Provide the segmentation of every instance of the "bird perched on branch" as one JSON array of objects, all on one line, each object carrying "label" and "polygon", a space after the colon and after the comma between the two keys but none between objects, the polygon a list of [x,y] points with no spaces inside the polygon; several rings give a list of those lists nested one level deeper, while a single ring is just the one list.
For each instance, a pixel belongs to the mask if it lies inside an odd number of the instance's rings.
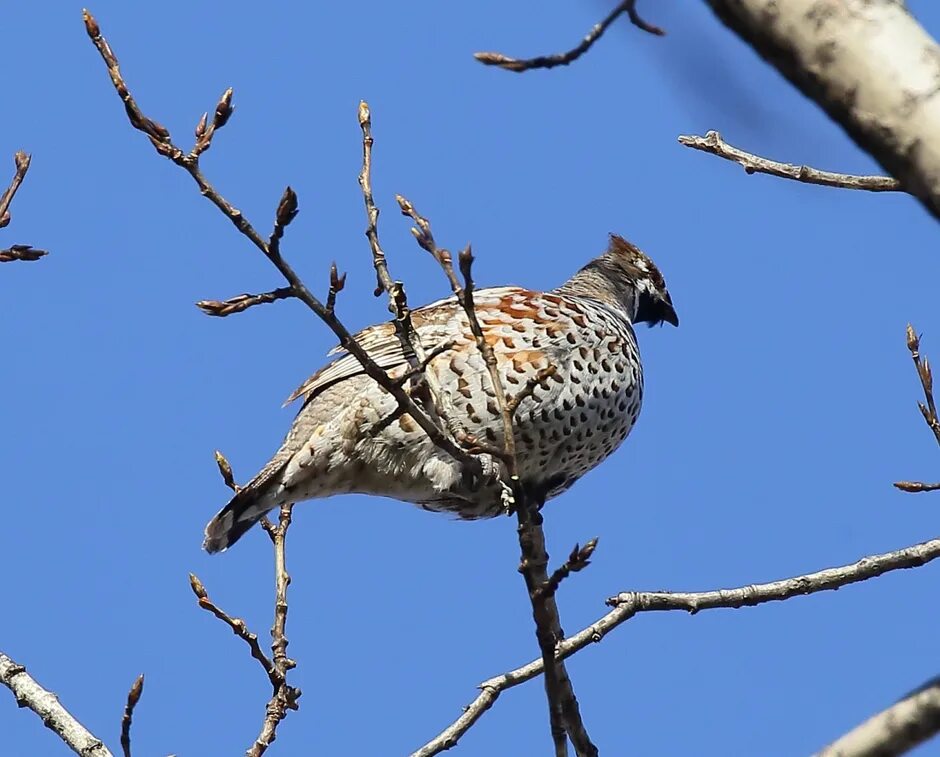
[{"label": "bird perched on branch", "polygon": [[[608,249],[555,290],[542,293],[512,286],[475,290],[472,301],[486,342],[492,346],[507,403],[514,406],[514,437],[521,484],[546,499],[560,494],[617,448],[631,431],[641,408],[643,376],[633,324],[679,323],[665,281],[650,258],[621,237],[612,234]],[[476,481],[457,460],[435,445],[410,415],[397,413],[397,400],[365,373],[357,358],[345,353],[304,382],[287,401],[302,398],[304,403],[282,445],[265,467],[207,524],[204,547],[210,554],[230,547],[268,511],[283,504],[353,492],[387,496],[467,519],[492,517],[504,512],[498,480]],[[501,449],[504,428],[496,393],[466,314],[453,296],[412,311],[413,326],[425,353],[441,352],[428,361],[424,379],[434,401],[430,409],[449,433],[488,448]],[[376,363],[394,378],[413,370],[392,322],[366,328],[354,337]]]}]

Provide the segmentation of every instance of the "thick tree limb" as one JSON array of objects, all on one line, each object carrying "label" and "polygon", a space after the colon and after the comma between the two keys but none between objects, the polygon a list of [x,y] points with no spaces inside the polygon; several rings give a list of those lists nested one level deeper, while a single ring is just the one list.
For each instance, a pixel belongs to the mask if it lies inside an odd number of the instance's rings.
[{"label": "thick tree limb", "polygon": [[898,0],[843,0],[834,3],[821,0],[705,0],[718,17],[801,91],[822,108],[908,192],[917,197],[934,217],[940,218],[940,48]]},{"label": "thick tree limb", "polygon": [[38,715],[46,726],[56,733],[61,740],[73,751],[82,757],[112,757],[110,750],[71,715],[52,692],[46,690],[27,673],[25,668],[15,662],[5,654],[0,653],[0,682],[13,692],[18,706],[28,708]]},{"label": "thick tree limb", "polygon": [[693,135],[679,135],[678,140],[682,145],[718,156],[741,165],[748,174],[761,173],[811,184],[840,188],[863,190],[875,192],[892,191],[904,191],[899,181],[891,177],[874,175],[855,175],[824,171],[804,165],[797,165],[775,161],[744,151],[725,142],[717,131],[709,130],[704,137]]},{"label": "thick tree limb", "polygon": [[940,732],[940,679],[935,678],[920,688],[869,719],[822,750],[814,757],[893,757],[904,754]]},{"label": "thick tree limb", "polygon": [[594,26],[578,45],[565,52],[525,59],[516,59],[497,52],[476,52],[474,58],[485,65],[497,66],[506,70],[519,73],[538,68],[552,68],[572,63],[586,53],[621,15],[626,14],[633,25],[649,33],[659,36],[666,34],[664,30],[643,20],[635,8],[637,0],[623,0],[600,22]]},{"label": "thick tree limb", "polygon": [[[612,630],[642,612],[685,611],[692,615],[703,610],[723,608],[736,609],[832,590],[871,579],[889,572],[918,567],[940,558],[940,538],[891,552],[865,557],[854,563],[768,583],[750,585],[737,588],[698,592],[624,592],[606,601],[613,609],[594,623],[560,642],[557,649],[557,657],[564,659],[592,644],[599,642]],[[543,660],[537,659],[524,666],[487,680],[479,685],[481,692],[456,721],[414,753],[411,757],[431,757],[453,747],[492,705],[502,692],[540,675],[544,670]]]}]

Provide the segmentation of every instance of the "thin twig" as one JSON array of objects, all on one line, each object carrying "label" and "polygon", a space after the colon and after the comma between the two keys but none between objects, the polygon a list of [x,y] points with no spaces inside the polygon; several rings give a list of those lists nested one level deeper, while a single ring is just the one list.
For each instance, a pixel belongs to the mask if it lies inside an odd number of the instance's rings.
[{"label": "thin twig", "polygon": [[550,718],[550,727],[556,755],[567,755],[566,735],[570,737],[578,755],[595,755],[597,751],[590,739],[584,726],[570,679],[562,662],[555,662],[555,644],[563,637],[557,607],[552,593],[544,592],[549,580],[547,571],[548,557],[537,496],[524,490],[519,478],[512,416],[519,405],[507,397],[500,375],[495,352],[485,337],[476,312],[473,296],[475,285],[472,274],[473,256],[469,244],[458,256],[463,284],[454,272],[451,253],[437,245],[429,221],[418,212],[412,203],[399,194],[397,199],[402,213],[415,222],[412,232],[418,244],[438,262],[468,320],[469,327],[486,366],[501,418],[503,430],[503,448],[499,456],[506,465],[505,485],[509,488],[517,516],[521,558],[519,570],[524,576],[532,607],[537,639],[548,672],[544,679]]},{"label": "thin twig", "polygon": [[744,151],[725,142],[717,131],[709,130],[704,137],[693,135],[679,135],[678,140],[682,145],[718,156],[741,165],[748,174],[761,173],[806,183],[831,187],[879,192],[894,191],[905,191],[898,180],[888,176],[872,175],[856,175],[824,171],[807,166],[778,162]]},{"label": "thin twig", "polygon": [[15,697],[18,706],[30,709],[73,751],[82,757],[112,757],[110,750],[77,720],[68,711],[59,701],[55,694],[45,689],[30,676],[24,667],[0,651],[0,683],[9,688]]},{"label": "thin twig", "polygon": [[[11,215],[9,208],[16,193],[23,181],[28,171],[31,161],[31,156],[23,151],[17,151],[14,156],[15,172],[9,185],[0,196],[0,228],[7,226],[11,220]],[[15,244],[8,248],[0,249],[0,263],[16,261],[35,261],[48,254],[45,250],[38,249],[26,244]]]},{"label": "thin twig", "polygon": [[210,599],[202,582],[195,574],[190,573],[189,577],[191,588],[197,598],[199,606],[210,613],[230,627],[234,634],[245,642],[248,646],[252,657],[260,663],[276,692],[283,682],[274,665],[261,648],[257,635],[249,630],[243,619],[230,616]]},{"label": "thin twig", "polygon": [[[621,624],[643,612],[684,611],[693,614],[703,610],[722,608],[742,608],[832,590],[871,579],[892,571],[920,567],[940,557],[940,538],[891,552],[865,557],[854,563],[768,583],[747,585],[739,588],[689,593],[653,592],[625,592],[606,601],[614,608],[594,623],[560,642],[557,648],[558,659],[564,659],[597,642]],[[543,659],[536,659],[523,666],[483,682],[479,687],[482,691],[458,719],[440,734],[414,753],[411,757],[430,757],[452,747],[495,701],[501,692],[525,682],[542,673],[544,668]]]},{"label": "thin twig", "polygon": [[9,185],[0,196],[0,229],[9,224],[11,218],[9,207],[16,193],[23,181],[28,171],[31,160],[31,156],[23,151],[17,151],[14,156],[15,169],[15,173]]},{"label": "thin twig", "polygon": [[940,732],[940,679],[936,678],[872,717],[819,752],[815,757],[893,757],[904,754],[931,738]]},{"label": "thin twig", "polygon": [[543,68],[547,69],[570,64],[586,53],[601,37],[612,23],[625,13],[633,24],[642,30],[658,36],[666,35],[664,30],[643,20],[635,9],[637,0],[625,0],[618,5],[600,22],[596,24],[577,46],[565,52],[525,59],[516,59],[497,52],[479,52],[474,54],[475,59],[486,65],[497,66],[507,70],[519,73],[534,69]]},{"label": "thin twig", "polygon": [[[201,171],[198,152],[185,153],[171,141],[169,131],[159,123],[144,115],[132,96],[120,71],[118,61],[106,39],[102,36],[97,21],[86,9],[83,13],[87,33],[106,65],[113,85],[123,103],[131,125],[146,134],[157,152],[187,171],[199,187],[200,193],[216,206],[268,259],[278,270],[288,283],[294,295],[318,316],[336,335],[342,347],[356,358],[363,368],[364,372],[390,393],[405,413],[409,414],[436,445],[456,460],[469,471],[478,475],[481,469],[480,461],[466,452],[445,434],[401,386],[397,386],[384,370],[376,364],[337,317],[310,291],[293,269],[283,258],[277,248],[270,245],[243,215],[212,186]],[[215,111],[222,110],[224,118],[220,118],[216,128],[223,126],[233,110],[230,91],[227,89]],[[276,227],[283,229],[285,216],[290,213],[282,214],[283,199],[276,215]],[[276,233],[271,237],[276,244],[279,238]]]},{"label": "thin twig", "polygon": [[195,303],[205,314],[218,317],[224,317],[241,312],[257,305],[270,303],[280,300],[294,297],[292,288],[286,287],[262,293],[256,294],[243,293],[223,301],[209,300],[202,300]]},{"label": "thin twig", "polygon": [[131,748],[130,733],[134,711],[139,701],[142,694],[144,682],[144,675],[140,674],[132,685],[128,693],[121,724],[121,734],[120,741],[124,757],[131,757]]},{"label": "thin twig", "polygon": [[[920,337],[909,323],[906,328],[906,342],[924,393],[925,402],[918,402],[918,407],[928,427],[932,432],[939,446],[940,444],[940,423],[933,394],[933,384],[932,371],[928,360],[920,355]],[[914,493],[940,490],[940,483],[934,484],[912,481],[899,481],[894,483],[895,487],[903,491]]]},{"label": "thin twig", "polygon": [[590,558],[595,550],[598,540],[597,536],[585,543],[583,547],[578,544],[575,545],[565,563],[554,571],[544,586],[540,589],[540,594],[547,596],[555,594],[561,583],[565,579],[572,573],[581,571],[590,564]]},{"label": "thin twig", "polygon": [[265,530],[272,539],[275,557],[275,605],[274,620],[271,632],[272,639],[273,667],[280,680],[266,708],[266,714],[260,734],[247,753],[247,757],[260,757],[276,739],[276,728],[286,716],[288,710],[297,710],[301,690],[287,683],[287,673],[297,665],[287,654],[288,640],[286,634],[286,626],[288,610],[287,591],[291,580],[286,567],[286,535],[291,524],[292,504],[281,506],[277,527],[264,519]]},{"label": "thin twig", "polygon": [[33,261],[38,260],[49,253],[45,250],[35,248],[29,245],[21,244],[16,244],[8,248],[0,249],[0,263],[10,262],[18,260],[25,261]]}]

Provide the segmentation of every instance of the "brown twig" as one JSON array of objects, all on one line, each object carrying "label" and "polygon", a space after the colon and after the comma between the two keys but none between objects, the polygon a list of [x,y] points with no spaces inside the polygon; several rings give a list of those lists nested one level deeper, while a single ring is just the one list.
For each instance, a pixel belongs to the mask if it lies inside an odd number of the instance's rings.
[{"label": "brown twig", "polygon": [[297,665],[287,654],[288,640],[286,634],[286,626],[288,611],[287,591],[291,580],[286,568],[286,535],[291,524],[292,504],[281,506],[278,524],[273,526],[265,517],[261,523],[273,542],[275,558],[275,604],[274,621],[271,629],[273,661],[273,669],[280,681],[266,707],[266,714],[260,735],[247,753],[248,757],[260,757],[275,740],[277,725],[287,716],[287,711],[298,709],[297,701],[301,695],[301,691],[287,683],[287,673]]},{"label": "brown twig", "polygon": [[[272,657],[268,657],[261,648],[257,635],[250,631],[243,620],[228,615],[210,599],[203,584],[194,574],[190,574],[190,584],[200,606],[228,625],[236,636],[246,642],[252,655],[262,666],[272,686],[272,695],[267,705],[260,734],[247,752],[248,757],[260,757],[275,740],[278,725],[286,717],[288,710],[297,710],[301,690],[290,685],[287,679],[288,672],[296,666],[295,662],[287,656],[288,641],[286,635],[286,626],[288,609],[287,594],[290,578],[286,568],[286,536],[291,523],[291,505],[281,506],[278,526],[273,525],[265,516],[261,521],[263,527],[270,537],[274,548],[275,576],[275,602],[274,619],[271,631],[272,645]],[[216,450],[215,458],[225,485],[237,494],[241,489],[235,482],[232,468],[222,453]]]},{"label": "brown twig", "polygon": [[144,682],[144,675],[140,674],[132,685],[128,693],[121,724],[121,734],[120,741],[124,757],[131,757],[131,748],[130,733],[134,711],[139,701],[142,694]]},{"label": "brown twig", "polygon": [[[689,593],[683,592],[624,592],[606,601],[614,608],[594,623],[560,642],[557,648],[557,658],[565,659],[594,643],[600,642],[612,630],[640,613],[668,611],[685,611],[693,615],[704,610],[723,608],[733,609],[753,606],[836,589],[871,579],[893,571],[919,567],[940,558],[940,538],[887,553],[867,556],[851,564],[763,584],[753,584],[737,588]],[[479,685],[481,692],[457,720],[431,741],[413,753],[412,757],[431,757],[454,746],[462,736],[493,704],[501,692],[525,682],[542,673],[544,668],[543,659],[536,659],[523,666],[485,681]]]},{"label": "brown twig", "polygon": [[251,307],[294,297],[293,292],[289,286],[262,293],[256,294],[243,293],[223,301],[209,300],[202,300],[195,303],[205,314],[218,317],[224,317],[244,311]]},{"label": "brown twig", "polygon": [[709,153],[741,165],[748,174],[761,173],[806,183],[831,187],[879,192],[892,191],[905,191],[898,180],[888,176],[845,174],[819,170],[808,166],[777,162],[736,148],[725,142],[717,131],[709,130],[704,137],[693,135],[680,135],[677,140],[683,145],[701,151]]},{"label": "brown twig", "polygon": [[16,244],[8,248],[0,249],[0,263],[10,262],[18,260],[25,261],[33,261],[38,260],[49,253],[45,250],[38,249],[29,245],[21,244]]},{"label": "brown twig", "polygon": [[[918,407],[928,427],[934,435],[936,441],[940,446],[940,419],[938,419],[937,410],[933,394],[933,386],[932,371],[928,360],[920,355],[920,337],[909,323],[906,328],[906,342],[909,350],[924,393],[925,402],[918,402]],[[940,483],[931,484],[912,481],[901,481],[893,483],[895,487],[903,491],[915,493],[940,490]]]},{"label": "brown twig", "polygon": [[[239,210],[224,198],[205,177],[199,165],[199,155],[195,150],[187,154],[173,143],[166,128],[143,114],[129,90],[120,71],[118,61],[107,41],[101,34],[99,24],[86,9],[83,14],[87,33],[106,65],[113,85],[123,103],[131,125],[146,134],[157,152],[185,170],[195,181],[202,195],[215,205],[251,243],[260,250],[285,278],[294,296],[315,313],[336,335],[342,347],[356,358],[363,367],[364,372],[390,393],[404,412],[409,414],[435,444],[472,473],[480,474],[480,460],[466,452],[443,432],[402,386],[398,386],[370,357],[335,314],[316,298],[280,253],[278,243],[284,228],[296,212],[296,205],[292,209],[287,199],[293,190],[286,190],[276,213],[275,229],[269,242],[265,240]],[[216,109],[217,129],[226,123],[233,110],[231,93],[227,89]]]},{"label": "brown twig", "polygon": [[190,573],[189,577],[191,588],[197,598],[199,607],[207,611],[230,627],[234,634],[245,642],[248,646],[252,657],[260,663],[275,690],[276,691],[283,682],[272,662],[263,651],[258,640],[258,636],[249,630],[244,620],[229,615],[210,599],[202,582],[195,574]]},{"label": "brown twig", "polygon": [[[15,172],[9,185],[0,196],[0,228],[7,226],[11,220],[11,215],[9,208],[16,193],[23,181],[28,171],[31,161],[31,156],[22,151],[17,151],[14,156]],[[26,244],[16,244],[8,248],[0,249],[0,263],[16,261],[35,261],[48,254],[45,250],[38,249]]]},{"label": "brown twig", "polygon": [[112,757],[112,753],[103,742],[87,730],[59,701],[55,694],[45,689],[27,673],[25,668],[0,651],[0,683],[8,688],[13,694],[19,707],[28,708],[40,717],[44,725],[54,732],[71,750],[83,757]]},{"label": "brown twig", "polygon": [[23,151],[17,151],[14,156],[15,169],[15,173],[9,185],[0,196],[0,228],[7,226],[10,222],[11,218],[9,207],[16,193],[23,181],[28,171],[32,157]]},{"label": "brown twig", "polygon": [[931,738],[940,732],[940,678],[935,678],[875,715],[816,754],[815,757],[893,757],[904,754]]},{"label": "brown twig", "polygon": [[590,559],[596,548],[598,538],[596,537],[585,543],[583,547],[578,544],[575,545],[565,563],[554,571],[540,591],[540,595],[549,596],[555,594],[561,583],[565,579],[572,573],[581,571],[590,564]]},{"label": "brown twig", "polygon": [[[525,491],[519,478],[512,416],[524,396],[516,402],[507,397],[500,375],[495,352],[486,340],[475,309],[473,297],[475,286],[472,274],[473,256],[469,245],[458,255],[462,284],[453,269],[452,257],[449,251],[437,245],[429,221],[418,212],[412,203],[399,194],[397,200],[402,213],[415,222],[412,232],[416,240],[440,265],[458,302],[464,311],[477,346],[484,360],[500,413],[503,430],[503,449],[497,453],[507,468],[504,482],[517,515],[521,559],[519,570],[526,582],[536,626],[536,635],[546,668],[545,685],[550,718],[550,726],[556,755],[567,755],[567,738],[571,739],[578,755],[595,755],[597,751],[590,739],[584,726],[570,679],[562,662],[555,662],[555,645],[563,636],[554,595],[545,591],[550,582],[547,571],[548,559],[537,493]],[[545,378],[538,377],[530,392]]]},{"label": "brown twig", "polygon": [[486,65],[498,66],[503,69],[519,73],[538,68],[548,69],[569,64],[575,61],[587,52],[619,17],[626,13],[632,24],[644,31],[659,36],[666,35],[664,30],[643,20],[635,9],[637,0],[625,0],[618,5],[600,22],[593,27],[577,46],[565,52],[525,59],[516,59],[497,52],[479,52],[474,54],[475,59]]}]

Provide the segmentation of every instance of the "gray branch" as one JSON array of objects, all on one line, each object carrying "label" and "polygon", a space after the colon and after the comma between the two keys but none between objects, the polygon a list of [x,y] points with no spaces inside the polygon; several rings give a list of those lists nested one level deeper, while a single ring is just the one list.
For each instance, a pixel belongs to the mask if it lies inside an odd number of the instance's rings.
[{"label": "gray branch", "polygon": [[[919,567],[940,557],[940,538],[891,552],[865,557],[855,563],[786,579],[736,588],[699,592],[625,592],[606,600],[614,608],[593,624],[559,642],[556,654],[561,659],[565,659],[593,643],[600,642],[606,634],[639,613],[682,610],[694,614],[702,610],[722,608],[741,608],[835,589],[874,578],[890,571]],[[480,693],[456,721],[414,753],[411,757],[431,757],[456,745],[458,741],[494,703],[501,692],[530,680],[543,672],[543,660],[539,658],[521,667],[485,681],[479,685]]]},{"label": "gray branch", "polygon": [[935,678],[914,692],[875,715],[819,752],[815,757],[893,757],[904,754],[940,732],[940,678]]},{"label": "gray branch", "polygon": [[112,757],[112,754],[106,746],[73,717],[59,701],[55,694],[45,689],[30,676],[23,667],[0,651],[0,682],[12,691],[18,706],[28,708],[38,715],[46,726],[55,732],[65,744],[81,757]]},{"label": "gray branch", "polygon": [[916,196],[937,219],[940,215],[940,47],[897,0],[843,0],[837,3],[815,0],[705,0],[718,17],[809,98],[814,101],[899,182],[904,190]]}]

